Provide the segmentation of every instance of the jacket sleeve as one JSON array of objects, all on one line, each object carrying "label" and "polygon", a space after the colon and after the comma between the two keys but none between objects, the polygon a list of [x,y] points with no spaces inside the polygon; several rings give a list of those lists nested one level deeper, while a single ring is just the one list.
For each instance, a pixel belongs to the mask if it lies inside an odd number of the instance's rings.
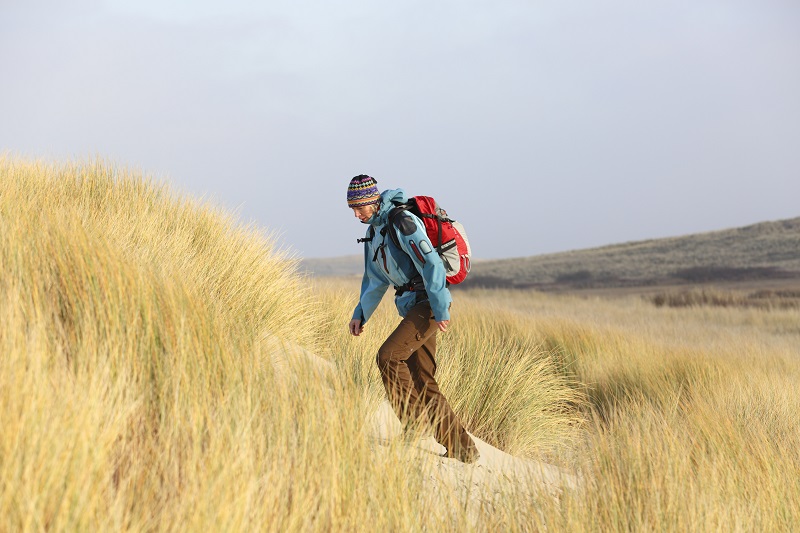
[{"label": "jacket sleeve", "polygon": [[[404,219],[394,228],[403,251],[407,253],[422,276],[436,321],[450,320],[450,307],[452,300],[451,294],[446,284],[446,271],[443,263],[435,248],[429,240],[422,221],[411,213],[403,213]],[[414,227],[409,225],[413,221]]]},{"label": "jacket sleeve", "polygon": [[359,302],[354,311],[352,318],[361,320],[361,324],[364,325],[373,313],[381,301],[389,285],[379,277],[372,270],[371,260],[369,262],[367,247],[365,246],[364,274],[362,280]]}]

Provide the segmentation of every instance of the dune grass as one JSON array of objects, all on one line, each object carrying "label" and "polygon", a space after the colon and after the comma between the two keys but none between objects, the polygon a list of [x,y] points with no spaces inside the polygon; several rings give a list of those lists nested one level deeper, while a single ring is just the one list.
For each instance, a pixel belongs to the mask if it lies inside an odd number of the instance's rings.
[{"label": "dune grass", "polygon": [[[788,530],[800,520],[798,396],[800,313],[796,308],[657,307],[642,299],[590,300],[525,292],[474,290],[456,292],[452,329],[439,340],[438,374],[443,390],[472,433],[520,457],[545,458],[581,475],[582,485],[557,497],[532,495],[522,480],[509,480],[498,497],[470,510],[461,488],[431,482],[431,465],[415,459],[400,442],[384,447],[370,439],[369,415],[384,396],[373,358],[379,345],[399,320],[388,296],[361,338],[351,338],[345,329],[357,297],[357,280],[313,282],[296,274],[294,260],[276,246],[274,238],[212,206],[182,196],[133,172],[104,162],[52,163],[0,158],[0,382],[0,531],[323,531],[384,530],[623,531]],[[329,373],[303,358],[284,358],[290,372],[279,373],[273,361],[303,347],[330,361]]]},{"label": "dune grass", "polygon": [[583,447],[579,447],[577,467],[584,473],[585,485],[552,507],[537,505],[528,516],[545,517],[540,524],[558,530],[628,531],[790,531],[800,519],[800,486],[796,474],[800,469],[800,425],[796,417],[800,404],[796,388],[800,373],[800,313],[795,309],[711,308],[655,308],[642,298],[606,300],[548,296],[531,292],[473,291],[460,294],[460,298],[516,311],[528,319],[529,333],[564,362],[562,367],[583,385],[590,422]]},{"label": "dune grass", "polygon": [[5,326],[0,336],[4,350],[1,419],[3,430],[0,509],[7,529],[177,529],[205,517],[209,526],[228,519],[219,513],[234,512],[230,523],[271,515],[260,507],[210,506],[197,515],[200,501],[226,503],[268,491],[247,471],[266,446],[268,419],[293,406],[265,401],[264,392],[274,388],[268,356],[261,348],[267,333],[300,341],[308,323],[308,296],[285,257],[252,228],[237,227],[220,211],[178,197],[163,187],[101,162],[55,165],[4,160],[0,164],[0,271],[0,308]]},{"label": "dune grass", "polygon": [[[557,359],[543,349],[538,339],[528,333],[526,320],[511,313],[498,310],[487,314],[480,301],[459,303],[453,329],[439,336],[437,343],[437,381],[467,429],[493,445],[514,454],[533,457],[578,439],[584,418],[577,407],[583,399],[578,383],[569,375],[559,370]],[[400,321],[389,290],[375,314],[368,322],[363,335],[358,338],[350,337],[346,327],[358,299],[358,282],[317,282],[318,292],[323,300],[323,307],[330,312],[324,322],[332,326],[323,335],[332,340],[332,358],[347,368],[346,373],[357,387],[367,389],[373,400],[383,399],[384,391],[375,361],[378,348]]]},{"label": "dune grass", "polygon": [[[294,273],[294,262],[257,228],[242,226],[221,210],[179,195],[131,171],[99,161],[59,164],[5,158],[0,163],[0,302],[2,360],[0,364],[0,530],[238,531],[245,530],[403,530],[469,528],[472,523],[461,505],[432,508],[431,490],[421,490],[430,473],[408,461],[402,445],[376,451],[368,427],[369,414],[380,398],[370,363],[374,346],[344,338],[341,325],[351,303],[312,294],[310,283]],[[272,360],[283,347],[303,346],[333,360],[340,371],[328,378],[301,361],[289,360],[289,378],[275,376]],[[526,444],[526,440],[506,435],[513,422],[493,423],[496,438]]]}]

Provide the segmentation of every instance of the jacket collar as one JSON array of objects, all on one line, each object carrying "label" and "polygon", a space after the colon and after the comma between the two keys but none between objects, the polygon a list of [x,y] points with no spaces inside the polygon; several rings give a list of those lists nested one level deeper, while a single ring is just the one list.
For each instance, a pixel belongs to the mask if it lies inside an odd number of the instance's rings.
[{"label": "jacket collar", "polygon": [[400,188],[387,190],[381,193],[381,201],[379,209],[368,221],[371,225],[377,228],[386,224],[388,220],[389,212],[395,207],[395,203],[405,203],[408,198],[405,191]]}]

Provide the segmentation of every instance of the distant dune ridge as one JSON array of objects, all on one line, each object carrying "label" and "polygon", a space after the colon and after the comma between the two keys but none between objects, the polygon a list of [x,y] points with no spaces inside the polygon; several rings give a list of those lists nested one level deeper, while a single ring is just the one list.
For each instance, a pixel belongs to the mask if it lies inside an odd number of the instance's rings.
[{"label": "distant dune ridge", "polygon": [[[476,261],[463,287],[535,288],[545,290],[629,287],[708,282],[741,281],[800,278],[800,217],[792,219],[764,222],[743,227],[676,237],[631,242],[588,249],[509,259]],[[304,260],[301,269],[319,276],[337,276],[356,275],[361,272],[363,255]]]}]

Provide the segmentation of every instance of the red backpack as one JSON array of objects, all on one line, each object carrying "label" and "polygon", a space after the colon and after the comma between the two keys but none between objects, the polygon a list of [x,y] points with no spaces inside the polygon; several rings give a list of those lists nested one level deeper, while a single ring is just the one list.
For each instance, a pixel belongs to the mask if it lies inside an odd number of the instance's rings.
[{"label": "red backpack", "polygon": [[[426,196],[415,196],[408,199],[406,203],[398,205],[389,212],[389,221],[393,226],[396,215],[402,211],[406,210],[420,218],[424,225],[429,239],[444,263],[448,284],[460,284],[466,277],[470,270],[471,250],[464,227],[458,222],[448,217],[447,212],[438,205],[434,198]],[[391,237],[397,247],[401,248],[395,231],[389,231]],[[420,253],[415,251],[420,258]]]}]

